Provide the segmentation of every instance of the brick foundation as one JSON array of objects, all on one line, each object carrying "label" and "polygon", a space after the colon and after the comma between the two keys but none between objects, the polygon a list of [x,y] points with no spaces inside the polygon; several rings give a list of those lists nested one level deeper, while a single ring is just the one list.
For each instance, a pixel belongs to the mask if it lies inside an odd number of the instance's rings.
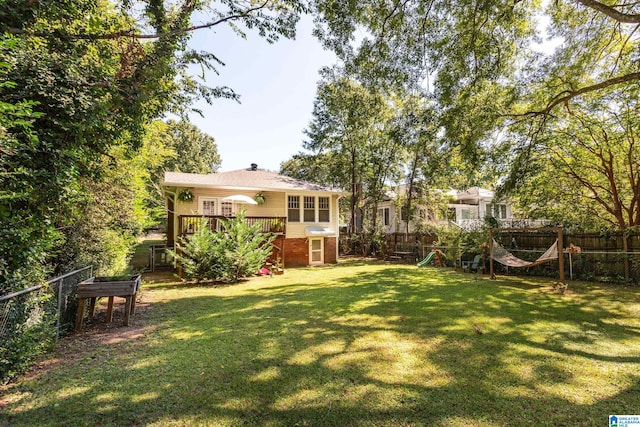
[{"label": "brick foundation", "polygon": [[[285,239],[284,246],[284,263],[285,267],[305,266],[309,265],[309,243],[307,238],[294,238],[292,239]],[[324,237],[324,260],[325,264],[336,263],[336,237]]]},{"label": "brick foundation", "polygon": [[330,264],[337,263],[336,240],[338,240],[334,237],[325,237],[324,242],[324,260],[325,264]]},{"label": "brick foundation", "polygon": [[306,238],[298,238],[292,239],[286,238],[284,244],[284,261],[285,267],[304,266],[308,265],[308,243]]}]

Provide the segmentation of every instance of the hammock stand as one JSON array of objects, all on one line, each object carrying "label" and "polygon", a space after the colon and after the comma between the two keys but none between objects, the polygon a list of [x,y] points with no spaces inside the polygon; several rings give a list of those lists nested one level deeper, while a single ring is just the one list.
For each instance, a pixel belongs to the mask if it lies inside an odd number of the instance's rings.
[{"label": "hammock stand", "polygon": [[[539,228],[525,228],[521,229],[515,228],[491,229],[489,242],[490,258],[490,278],[495,280],[495,274],[493,261],[495,260],[505,265],[518,268],[533,266],[558,259],[559,273],[560,277],[559,282],[565,284],[564,266],[563,245],[563,238],[562,227],[549,229]],[[551,247],[535,261],[530,262],[517,258],[495,241],[493,236],[494,232],[539,232],[541,231],[553,231],[557,232],[557,239]]]}]

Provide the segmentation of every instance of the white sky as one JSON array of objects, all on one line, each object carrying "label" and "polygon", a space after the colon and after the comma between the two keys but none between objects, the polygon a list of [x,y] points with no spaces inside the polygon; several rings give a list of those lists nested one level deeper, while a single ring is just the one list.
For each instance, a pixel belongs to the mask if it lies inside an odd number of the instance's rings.
[{"label": "white sky", "polygon": [[191,121],[204,132],[214,137],[222,160],[221,172],[245,168],[255,162],[262,168],[278,171],[281,163],[302,149],[303,132],[312,118],[313,102],[319,77],[318,71],[321,67],[336,62],[333,53],[324,50],[318,41],[311,34],[313,26],[311,17],[304,16],[298,24],[296,40],[281,39],[272,45],[256,34],[247,33],[247,39],[243,39],[226,27],[213,30],[196,31],[189,43],[190,47],[214,53],[226,66],[218,68],[220,75],[210,72],[206,75],[206,84],[210,86],[228,86],[241,96],[241,104],[225,99],[215,100],[213,106],[200,101],[196,106],[203,111],[204,118],[192,113]]}]

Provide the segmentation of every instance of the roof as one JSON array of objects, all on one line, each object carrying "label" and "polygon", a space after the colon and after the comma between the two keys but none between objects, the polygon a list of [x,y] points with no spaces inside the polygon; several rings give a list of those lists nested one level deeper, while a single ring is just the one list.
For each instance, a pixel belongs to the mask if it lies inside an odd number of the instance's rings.
[{"label": "roof", "polygon": [[456,196],[458,200],[467,199],[492,199],[494,196],[494,192],[490,190],[479,188],[481,187],[472,187],[466,190],[458,192]]},{"label": "roof", "polygon": [[[477,187],[472,187],[468,189],[461,191],[453,189],[446,190],[434,189],[435,192],[440,194],[449,196],[457,199],[478,198],[478,197],[485,198],[492,198],[495,194],[490,190],[488,190]],[[385,192],[385,200],[394,200],[400,195],[405,195],[410,187],[406,184],[402,184],[393,187]]]},{"label": "roof", "polygon": [[240,169],[233,171],[216,173],[212,174],[199,174],[175,172],[165,172],[163,186],[202,187],[232,189],[240,189],[274,191],[313,191],[346,194],[343,190],[317,184],[289,177],[262,169]]}]

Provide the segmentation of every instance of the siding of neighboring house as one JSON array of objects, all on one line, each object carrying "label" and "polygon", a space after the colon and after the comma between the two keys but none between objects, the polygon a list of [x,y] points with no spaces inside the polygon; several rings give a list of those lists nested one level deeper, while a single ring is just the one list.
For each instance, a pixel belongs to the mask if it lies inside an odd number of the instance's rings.
[{"label": "siding of neighboring house", "polygon": [[[512,205],[507,202],[493,202],[494,192],[475,187],[465,191],[452,194],[456,198],[455,202],[449,204],[448,208],[453,214],[451,221],[464,229],[472,229],[482,226],[487,215],[495,218],[500,222],[509,222],[513,220]],[[383,228],[389,233],[415,233],[418,223],[425,221],[433,223],[448,222],[448,218],[427,218],[427,206],[416,206],[416,216],[408,223],[402,218],[401,213],[391,199],[378,204],[378,220],[382,221],[386,215],[385,210],[389,209],[389,224]]]}]

